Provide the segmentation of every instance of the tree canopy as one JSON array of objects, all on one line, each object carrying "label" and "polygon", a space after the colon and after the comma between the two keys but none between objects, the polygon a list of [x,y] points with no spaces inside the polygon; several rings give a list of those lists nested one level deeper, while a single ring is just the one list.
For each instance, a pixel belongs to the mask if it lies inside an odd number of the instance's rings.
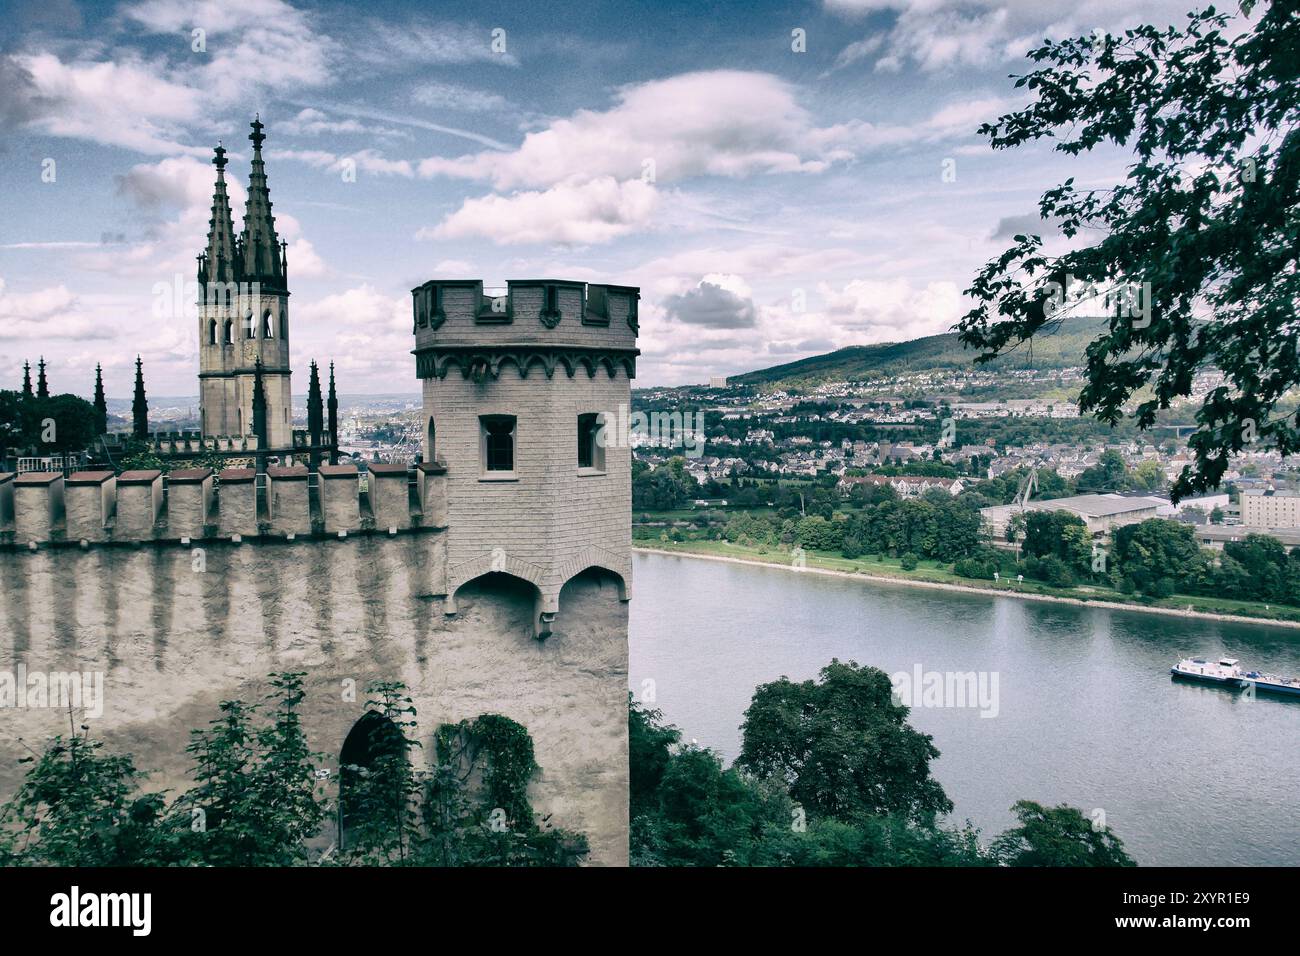
[{"label": "tree canopy", "polygon": [[995,149],[1013,148],[1044,138],[1055,140],[1054,149],[1071,157],[1109,143],[1133,152],[1125,180],[1111,188],[1084,189],[1071,178],[1041,194],[1039,212],[1073,242],[1071,250],[1050,256],[1039,235],[1016,235],[1012,246],[978,272],[967,292],[977,303],[957,324],[960,339],[986,362],[1071,319],[1078,305],[1106,304],[1101,334],[1088,346],[1080,407],[1112,425],[1136,398],[1135,421],[1145,429],[1178,398],[1191,396],[1196,373],[1217,368],[1225,382],[1209,390],[1195,415],[1199,428],[1188,441],[1195,457],[1172,486],[1175,499],[1219,485],[1231,455],[1258,441],[1288,455],[1300,448],[1300,411],[1281,412],[1278,399],[1300,383],[1300,325],[1294,320],[1300,295],[1300,131],[1300,10],[1292,3],[1242,4],[1242,19],[1208,10],[1190,13],[1183,26],[1141,26],[1122,33],[1048,41],[1028,55],[1041,67],[1014,81],[1037,98],[1025,108],[980,127]]},{"label": "tree canopy", "polygon": [[91,446],[98,435],[98,421],[94,406],[80,397],[70,394],[60,394],[43,398],[12,391],[0,391],[0,447],[8,448],[31,449],[45,454],[81,451]]},{"label": "tree canopy", "polygon": [[791,797],[813,812],[847,822],[874,815],[889,814],[921,824],[952,810],[952,804],[939,783],[930,775],[929,762],[940,754],[929,737],[907,724],[908,708],[894,702],[890,678],[880,669],[833,661],[822,669],[819,681],[793,682],[785,678],[758,687],[744,716],[742,749],[736,765],[762,779],[774,778],[787,784]]}]

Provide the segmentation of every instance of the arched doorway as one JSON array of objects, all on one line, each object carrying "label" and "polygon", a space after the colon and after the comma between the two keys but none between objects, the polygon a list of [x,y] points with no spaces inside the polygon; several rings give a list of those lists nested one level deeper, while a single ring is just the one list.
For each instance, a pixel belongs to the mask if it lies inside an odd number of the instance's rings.
[{"label": "arched doorway", "polygon": [[344,848],[349,824],[354,825],[360,812],[374,809],[365,805],[377,796],[365,787],[370,773],[380,762],[398,757],[405,759],[406,742],[401,730],[389,719],[376,711],[368,711],[353,725],[342,746],[339,758],[338,842],[340,851]]}]

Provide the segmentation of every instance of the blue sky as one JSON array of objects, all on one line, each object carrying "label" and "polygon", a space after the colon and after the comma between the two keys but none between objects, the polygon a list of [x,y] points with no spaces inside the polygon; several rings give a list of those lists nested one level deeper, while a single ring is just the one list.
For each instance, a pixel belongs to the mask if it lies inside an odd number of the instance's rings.
[{"label": "blue sky", "polygon": [[0,385],[15,387],[23,359],[45,354],[54,390],[87,393],[99,361],[111,395],[128,395],[135,353],[143,355],[152,394],[196,393],[197,323],[186,295],[161,292],[194,280],[194,258],[204,245],[212,188],[211,149],[220,139],[231,152],[232,206],[241,218],[253,113],[266,122],[268,176],[281,236],[289,240],[291,343],[300,384],[310,359],[335,361],[346,393],[415,391],[408,289],[430,278],[569,278],[637,285],[643,289],[640,385],[698,382],[852,344],[901,340],[947,330],[965,309],[961,292],[978,266],[1033,220],[1039,193],[1067,176],[1102,185],[1122,174],[1125,158],[1107,151],[1072,161],[1041,146],[995,155],[974,129],[1022,102],[1007,76],[1027,69],[1023,55],[1038,39],[1178,20],[1187,0],[830,0],[796,3],[435,3],[303,4],[280,0],[6,0],[0,52]]}]

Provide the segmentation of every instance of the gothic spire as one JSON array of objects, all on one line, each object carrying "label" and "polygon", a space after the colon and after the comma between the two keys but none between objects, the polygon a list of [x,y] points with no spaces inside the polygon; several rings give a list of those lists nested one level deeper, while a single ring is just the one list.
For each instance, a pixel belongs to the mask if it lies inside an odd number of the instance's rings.
[{"label": "gothic spire", "polygon": [[338,438],[338,401],[335,389],[334,365],[331,361],[330,366],[327,407],[328,411],[328,423],[329,443],[331,451],[330,456],[330,464],[337,464]]},{"label": "gothic spire", "polygon": [[43,356],[39,359],[38,368],[37,390],[36,394],[38,398],[45,399],[49,397],[49,393],[45,370],[46,366]]},{"label": "gothic spire", "polygon": [[228,162],[225,148],[219,143],[214,152],[213,165],[218,169],[211,212],[206,258],[200,260],[200,283],[213,282],[233,282],[238,280],[232,215],[223,172]]},{"label": "gothic spire", "polygon": [[241,243],[243,273],[248,279],[273,288],[283,288],[284,273],[281,249],[275,227],[261,147],[266,137],[259,116],[251,125],[252,131],[249,137],[253,145],[253,154]]},{"label": "gothic spire", "polygon": [[308,430],[312,447],[322,445],[322,436],[324,429],[324,414],[319,373],[317,363],[313,360],[310,364],[310,373],[307,409],[308,415]]},{"label": "gothic spire", "polygon": [[95,411],[96,434],[101,435],[105,434],[107,430],[107,411],[106,398],[102,378],[102,367],[97,363],[96,370],[96,378],[93,403]]},{"label": "gothic spire", "polygon": [[252,403],[253,434],[258,438],[258,450],[264,450],[267,446],[267,406],[263,378],[262,363],[260,357],[255,361]]},{"label": "gothic spire", "polygon": [[134,437],[143,440],[148,438],[148,409],[143,378],[141,358],[137,355],[135,387],[132,405]]},{"label": "gothic spire", "polygon": [[25,360],[23,365],[24,371],[23,386],[22,391],[24,396],[29,398],[33,396],[33,391],[31,377],[31,369],[30,362]]}]

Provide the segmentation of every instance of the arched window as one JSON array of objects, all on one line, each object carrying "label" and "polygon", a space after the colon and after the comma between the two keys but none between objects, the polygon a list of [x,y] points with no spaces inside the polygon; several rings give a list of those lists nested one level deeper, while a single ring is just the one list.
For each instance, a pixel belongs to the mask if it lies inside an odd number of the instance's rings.
[{"label": "arched window", "polygon": [[233,324],[232,320],[227,319],[224,328],[224,344],[233,344]]},{"label": "arched window", "polygon": [[244,323],[245,339],[256,339],[256,328],[253,314],[250,313],[244,317]]},{"label": "arched window", "polygon": [[480,415],[481,448],[482,470],[486,473],[492,473],[496,477],[509,477],[514,475],[515,461],[516,417],[503,415]]},{"label": "arched window", "polygon": [[[354,724],[343,744],[339,757],[339,848],[345,848],[347,829],[361,822],[362,815],[382,815],[390,820],[401,812],[399,802],[406,799],[406,793],[391,793],[383,786],[384,778],[394,775],[394,763],[406,760],[407,743],[400,729],[389,718],[370,710]],[[391,799],[394,803],[390,813],[384,813],[384,803]]]},{"label": "arched window", "polygon": [[425,457],[426,462],[432,463],[436,461],[436,446],[435,442],[436,434],[435,422],[433,417],[429,417],[426,436]]},{"label": "arched window", "polygon": [[280,317],[280,334],[279,336],[282,340],[287,339],[288,335],[287,320],[287,315],[282,313]]},{"label": "arched window", "polygon": [[262,319],[262,338],[274,338],[271,310],[267,309],[263,314]]},{"label": "arched window", "polygon": [[209,321],[209,327],[208,332],[209,344],[218,344],[218,336],[217,323],[215,319]]}]

